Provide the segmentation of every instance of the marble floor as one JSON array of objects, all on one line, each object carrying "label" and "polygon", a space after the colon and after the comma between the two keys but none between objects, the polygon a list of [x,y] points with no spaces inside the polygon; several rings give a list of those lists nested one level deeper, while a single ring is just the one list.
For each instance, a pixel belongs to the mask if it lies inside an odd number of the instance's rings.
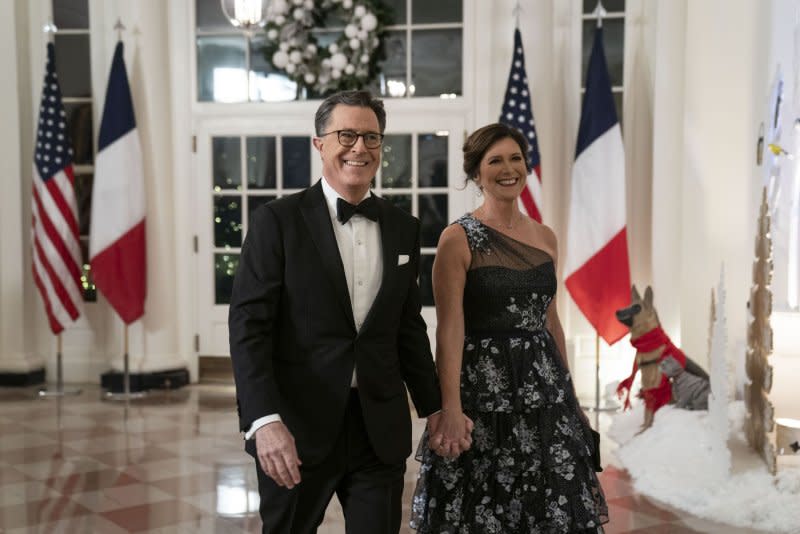
[{"label": "marble floor", "polygon": [[[180,390],[151,394],[148,398],[129,402],[103,401],[98,386],[85,386],[79,396],[39,399],[33,389],[0,389],[0,534],[46,533],[238,533],[259,531],[257,487],[253,463],[243,451],[237,428],[233,387],[195,385]],[[606,526],[606,533],[758,533],[705,521],[635,493],[627,473],[609,463],[600,477],[609,503],[611,521]],[[333,500],[318,534],[344,533],[343,519],[337,502]],[[416,476],[417,462],[409,460],[405,491],[405,516]],[[595,422],[603,432],[608,423],[608,416],[600,414]],[[415,439],[423,432],[422,422],[414,423]],[[607,447],[603,451],[604,462],[614,461]],[[411,533],[405,525],[401,532]]]}]

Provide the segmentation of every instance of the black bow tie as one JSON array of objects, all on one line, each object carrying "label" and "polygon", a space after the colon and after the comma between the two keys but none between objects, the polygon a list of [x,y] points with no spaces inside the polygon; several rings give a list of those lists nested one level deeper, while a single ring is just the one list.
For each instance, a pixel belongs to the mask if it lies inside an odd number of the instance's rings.
[{"label": "black bow tie", "polygon": [[337,198],[337,219],[344,225],[354,214],[359,214],[376,222],[379,217],[379,208],[375,196],[371,195],[357,205],[351,204],[341,198]]}]

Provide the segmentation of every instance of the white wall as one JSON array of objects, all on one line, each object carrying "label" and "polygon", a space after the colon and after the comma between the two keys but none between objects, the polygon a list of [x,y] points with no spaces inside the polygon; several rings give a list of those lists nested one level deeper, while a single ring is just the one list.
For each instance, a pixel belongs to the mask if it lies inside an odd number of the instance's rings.
[{"label": "white wall", "polygon": [[[763,82],[771,82],[779,69],[784,82],[779,126],[775,133],[770,132],[769,124],[773,114],[770,86],[764,85],[760,120],[764,122],[768,142],[774,141],[796,156],[800,148],[800,132],[794,124],[800,113],[800,57],[796,57],[800,49],[800,31],[795,25],[782,23],[784,19],[797,20],[800,16],[800,3],[796,0],[775,0],[770,5],[767,15],[771,30],[766,37],[768,78]],[[766,152],[759,176],[768,184],[771,173],[777,177],[770,185],[771,234],[773,239],[773,256],[776,267],[773,279],[774,305],[776,309],[785,311],[793,308],[797,312],[798,298],[798,273],[800,262],[795,259],[791,276],[789,272],[789,254],[793,252],[797,258],[799,240],[797,221],[800,211],[797,200],[800,183],[798,161]],[[794,250],[790,251],[790,241],[794,243]],[[795,225],[792,229],[792,217]]]},{"label": "white wall", "polygon": [[[772,197],[771,210],[772,217],[771,232],[774,246],[773,301],[774,312],[772,318],[774,353],[770,360],[773,370],[773,385],[770,395],[777,417],[797,418],[800,413],[800,397],[797,393],[797,378],[800,374],[800,312],[791,308],[790,296],[794,297],[794,307],[797,303],[798,288],[789,284],[789,277],[793,276],[797,280],[798,272],[789,273],[789,240],[795,240],[796,245],[800,245],[797,234],[790,235],[791,215],[800,216],[800,208],[797,203],[797,178],[793,175],[799,171],[800,133],[794,124],[800,113],[800,27],[796,23],[800,18],[800,3],[796,0],[773,0],[767,15],[771,31],[765,38],[768,48],[766,75],[761,88],[761,115],[759,120],[766,122],[771,111],[767,109],[773,73],[780,67],[784,80],[783,103],[780,123],[781,127],[780,144],[796,156],[794,160],[781,157],[778,193]],[[760,184],[770,160],[766,158],[758,178]]]},{"label": "white wall", "polygon": [[688,353],[704,363],[706,350],[710,290],[718,281],[721,263],[725,263],[728,310],[729,346],[735,347],[744,341],[746,330],[745,304],[749,296],[755,225],[759,195],[755,156],[755,142],[767,75],[767,21],[762,4],[744,0],[687,2],[685,75],[683,121],[683,161],[678,170],[682,186],[681,249],[680,277],[682,346]]}]

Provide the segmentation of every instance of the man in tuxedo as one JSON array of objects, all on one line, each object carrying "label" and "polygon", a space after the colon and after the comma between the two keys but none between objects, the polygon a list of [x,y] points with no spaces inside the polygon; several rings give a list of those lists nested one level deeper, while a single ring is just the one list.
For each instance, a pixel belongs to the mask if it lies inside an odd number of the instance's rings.
[{"label": "man in tuxedo", "polygon": [[327,97],[316,112],[314,145],[322,160],[323,176],[312,188],[265,204],[254,213],[243,247],[230,302],[229,331],[241,431],[245,432],[246,450],[256,458],[264,533],[315,533],[334,492],[341,501],[348,534],[396,534],[399,530],[405,461],[411,451],[411,426],[406,385],[418,414],[436,428],[440,406],[440,392],[421,310],[417,279],[420,259],[419,220],[369,192],[379,164],[386,119],[383,103],[364,91],[347,91]]}]

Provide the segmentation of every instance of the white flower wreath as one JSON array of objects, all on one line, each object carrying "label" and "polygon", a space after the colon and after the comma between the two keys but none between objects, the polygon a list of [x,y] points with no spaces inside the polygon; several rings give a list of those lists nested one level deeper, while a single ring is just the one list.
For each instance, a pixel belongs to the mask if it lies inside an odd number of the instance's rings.
[{"label": "white flower wreath", "polygon": [[[378,72],[377,64],[383,53],[383,39],[386,14],[382,8],[372,0],[273,0],[265,29],[267,42],[263,52],[274,68],[283,72],[300,86],[305,87],[318,94],[336,90],[361,88],[370,82]],[[330,14],[344,22],[344,29],[334,42],[322,47],[311,30],[322,27],[323,22]]]}]

